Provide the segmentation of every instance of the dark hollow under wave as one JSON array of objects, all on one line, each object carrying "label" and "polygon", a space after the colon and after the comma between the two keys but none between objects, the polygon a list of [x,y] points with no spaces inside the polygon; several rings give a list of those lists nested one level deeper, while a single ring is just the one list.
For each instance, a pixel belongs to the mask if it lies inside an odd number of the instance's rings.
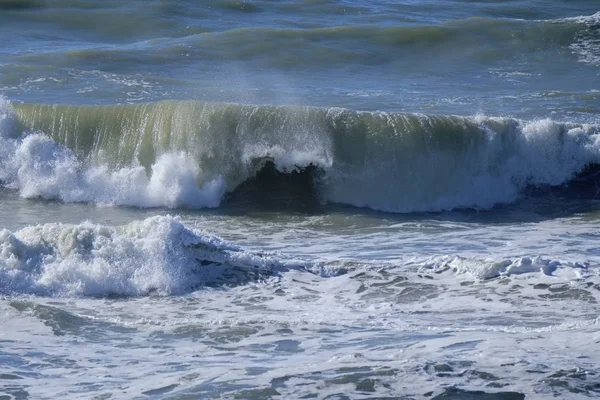
[{"label": "dark hollow under wave", "polygon": [[524,191],[524,195],[534,197],[541,197],[552,196],[575,200],[595,200],[600,199],[600,164],[593,163],[589,165],[572,179],[560,185],[555,186],[547,185],[529,186]]},{"label": "dark hollow under wave", "polygon": [[[221,210],[227,213],[270,212],[293,212],[307,214],[317,214],[325,211],[326,207],[339,207],[332,205],[328,206],[323,196],[323,186],[325,178],[325,172],[322,168],[312,165],[285,172],[278,171],[273,161],[268,160],[258,169],[256,174],[225,195]],[[540,217],[547,213],[554,214],[567,211],[573,208],[573,201],[579,203],[577,210],[583,210],[590,201],[594,202],[600,199],[600,164],[591,164],[569,181],[557,186],[547,185],[531,185],[525,188],[520,195],[522,200],[512,204],[505,204],[502,209],[515,207],[520,208],[525,207]],[[479,214],[484,210],[466,207],[461,210],[468,213],[473,211]],[[493,214],[498,210],[494,208],[489,211]],[[569,201],[569,207],[563,201]],[[349,207],[356,210],[361,208]]]},{"label": "dark hollow under wave", "polygon": [[226,195],[221,207],[231,210],[239,209],[242,213],[250,210],[263,211],[288,211],[304,213],[311,213],[318,212],[323,205],[323,200],[320,194],[322,181],[324,174],[323,170],[316,166],[310,165],[287,172],[280,172],[276,167],[273,161],[267,160],[255,174]]}]

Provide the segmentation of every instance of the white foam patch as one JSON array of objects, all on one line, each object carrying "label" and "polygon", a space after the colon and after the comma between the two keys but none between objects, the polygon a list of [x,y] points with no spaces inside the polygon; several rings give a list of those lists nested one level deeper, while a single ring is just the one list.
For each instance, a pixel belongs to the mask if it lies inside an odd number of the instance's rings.
[{"label": "white foam patch", "polygon": [[558,20],[559,22],[564,21],[568,21],[585,24],[593,24],[600,23],[600,11],[591,15],[585,16],[581,16],[571,17],[563,19]]},{"label": "white foam patch", "polygon": [[587,165],[600,160],[600,136],[591,126],[570,127],[546,119],[524,124],[518,150],[520,156],[512,166],[511,174],[527,184],[541,184],[558,185],[566,182]]},{"label": "white foam patch", "polygon": [[598,270],[590,267],[589,262],[563,262],[545,258],[541,256],[520,257],[501,259],[481,259],[446,255],[433,257],[426,261],[416,262],[422,272],[432,271],[440,273],[450,269],[458,275],[465,275],[472,279],[484,280],[504,276],[527,275],[543,280],[548,277],[555,278],[562,281],[572,281],[598,276]]},{"label": "white foam patch", "polygon": [[274,255],[257,255],[246,251],[216,237],[185,227],[178,218],[167,216],[158,216],[117,228],[94,224],[90,222],[74,225],[55,223],[28,227],[14,233],[5,229],[0,231],[0,293],[11,294],[35,294],[55,296],[137,296],[150,294],[167,295],[185,292],[218,279],[230,268],[251,273],[263,271],[272,273],[282,269],[301,267],[303,263]]},{"label": "white foam patch", "polygon": [[271,146],[252,144],[245,145],[242,159],[245,165],[251,166],[254,160],[267,159],[272,160],[277,170],[284,173],[291,172],[302,166],[312,165],[324,168],[331,168],[333,161],[332,155],[328,152],[328,146],[323,147],[319,147],[319,144],[312,144],[308,143],[302,148],[289,150],[277,145]]},{"label": "white foam patch", "polygon": [[310,262],[277,252],[263,253],[252,252],[205,232],[185,226],[178,217],[156,216],[120,227],[114,227],[84,222],[80,224],[53,223],[27,227],[18,231],[0,230],[0,294],[16,295],[27,294],[64,297],[91,296],[97,297],[124,296],[168,295],[186,293],[208,285],[244,284],[265,279],[278,279],[291,270],[307,271],[321,278],[330,278],[364,272],[385,270],[393,274],[399,273],[411,276],[436,274],[445,284],[457,283],[465,279],[485,280],[497,277],[522,276],[530,281],[553,282],[594,281],[600,276],[598,266],[585,261],[561,261],[540,256],[506,258],[498,257],[481,258],[445,255],[416,259],[406,258],[392,263],[338,259],[334,261],[317,260]]}]

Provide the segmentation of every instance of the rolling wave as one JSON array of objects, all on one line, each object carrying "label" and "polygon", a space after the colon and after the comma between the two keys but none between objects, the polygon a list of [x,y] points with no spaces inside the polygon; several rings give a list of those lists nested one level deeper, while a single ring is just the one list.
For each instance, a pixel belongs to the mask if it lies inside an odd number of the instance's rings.
[{"label": "rolling wave", "polygon": [[483,63],[520,57],[524,53],[570,50],[580,61],[597,65],[600,55],[598,44],[600,17],[600,12],[589,16],[549,20],[497,19],[477,17],[437,23],[430,25],[399,25],[395,26],[351,25],[297,29],[278,27],[240,27],[222,31],[199,28],[188,32],[187,27],[175,36],[168,36],[109,46],[80,47],[76,49],[38,52],[15,56],[14,60],[25,62],[50,60],[55,63],[102,65],[108,67],[117,60],[120,64],[145,65],[168,62],[181,63],[183,55],[196,59],[222,61],[253,61],[283,68],[322,67],[323,64],[332,65],[352,63],[375,65],[399,61],[408,54],[413,62],[431,62],[432,53],[439,59],[458,60],[472,60]]},{"label": "rolling wave", "polygon": [[238,193],[254,194],[253,201],[267,201],[274,194],[287,190],[292,198],[305,196],[318,202],[340,203],[392,212],[440,211],[461,208],[483,209],[515,200],[529,187],[563,186],[600,163],[600,128],[596,125],[555,122],[551,120],[523,121],[509,118],[445,116],[375,112],[360,112],[336,108],[284,107],[176,101],[114,106],[78,106],[27,104],[11,105],[4,101],[0,148],[0,180],[7,187],[19,190],[23,197],[39,197],[64,201],[149,207],[217,207],[223,199]]}]

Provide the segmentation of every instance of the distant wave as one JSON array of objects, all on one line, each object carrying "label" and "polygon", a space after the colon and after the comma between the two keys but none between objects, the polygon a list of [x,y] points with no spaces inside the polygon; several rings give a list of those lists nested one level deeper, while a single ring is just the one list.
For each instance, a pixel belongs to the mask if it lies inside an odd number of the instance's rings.
[{"label": "distant wave", "polygon": [[[523,121],[508,118],[443,116],[376,112],[360,112],[336,108],[284,107],[177,101],[115,106],[11,105],[4,100],[0,142],[0,179],[4,186],[18,190],[26,198],[40,197],[65,201],[145,207],[215,207],[238,189],[247,193],[272,189],[278,180],[294,172],[304,174],[298,179],[287,179],[281,190],[298,190],[297,184],[306,189],[308,198],[318,197],[318,201],[345,204],[392,212],[440,211],[461,208],[483,209],[515,200],[529,187],[564,186],[600,162],[600,128],[595,125],[556,122],[551,120]],[[264,171],[270,165],[271,173]]]},{"label": "distant wave", "polygon": [[432,53],[439,59],[454,59],[473,60],[485,63],[496,60],[504,60],[520,56],[524,52],[571,51],[579,61],[596,65],[600,62],[600,12],[589,16],[549,20],[498,19],[476,17],[439,23],[431,25],[400,25],[396,26],[352,25],[299,29],[261,27],[251,28],[239,28],[222,31],[203,31],[154,39],[150,42],[130,43],[118,46],[81,48],[76,50],[60,50],[15,56],[14,60],[31,61],[47,61],[52,54],[69,59],[68,64],[73,65],[88,62],[95,66],[114,63],[137,65],[141,63],[151,65],[157,62],[180,62],[180,55],[200,57],[204,60],[226,60],[251,61],[281,68],[304,68],[313,66],[319,68],[325,65],[353,64],[378,65],[399,60],[409,55],[413,63],[430,62]]}]

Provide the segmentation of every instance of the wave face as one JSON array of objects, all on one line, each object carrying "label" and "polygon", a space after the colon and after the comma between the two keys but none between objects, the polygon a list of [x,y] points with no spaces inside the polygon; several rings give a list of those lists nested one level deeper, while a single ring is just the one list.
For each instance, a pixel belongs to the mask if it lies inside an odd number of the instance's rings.
[{"label": "wave face", "polygon": [[101,297],[181,294],[202,286],[219,285],[234,285],[266,278],[280,271],[301,266],[298,262],[271,255],[259,255],[251,253],[211,235],[185,227],[177,217],[158,216],[117,228],[85,222],[75,225],[56,223],[28,227],[13,233],[5,229],[0,230],[0,294],[33,294],[47,296],[88,296]]},{"label": "wave face", "polygon": [[533,186],[556,186],[565,184],[587,168],[600,162],[599,126],[556,122],[549,120],[527,122],[508,118],[441,116],[375,112],[358,112],[336,108],[283,107],[194,102],[166,101],[148,104],[109,106],[15,105],[13,109],[6,101],[2,106],[3,119],[0,153],[0,179],[5,186],[19,190],[22,196],[108,204],[122,204],[143,207],[213,207],[219,205],[223,197],[254,177],[270,162],[281,174],[309,168],[318,170],[318,195],[321,201],[346,204],[393,212],[437,211],[458,208],[489,208],[496,204],[515,200],[524,189]]}]

